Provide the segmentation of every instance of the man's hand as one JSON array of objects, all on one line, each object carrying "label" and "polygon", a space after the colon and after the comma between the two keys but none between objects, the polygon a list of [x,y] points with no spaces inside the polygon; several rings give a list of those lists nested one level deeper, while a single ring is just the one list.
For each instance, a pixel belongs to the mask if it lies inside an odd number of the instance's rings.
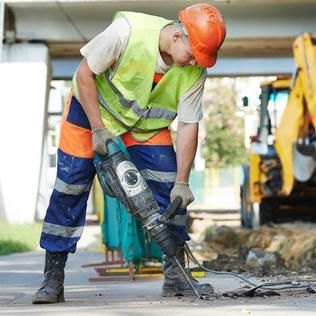
[{"label": "man's hand", "polygon": [[105,156],[107,154],[106,141],[109,139],[111,139],[115,141],[116,138],[114,134],[106,129],[107,128],[96,128],[92,130],[92,138],[93,150],[98,153]]},{"label": "man's hand", "polygon": [[182,200],[181,208],[186,208],[194,199],[194,197],[189,187],[189,184],[184,182],[176,182],[171,192],[170,196],[170,200],[171,202],[178,196],[179,196],[183,199]]}]

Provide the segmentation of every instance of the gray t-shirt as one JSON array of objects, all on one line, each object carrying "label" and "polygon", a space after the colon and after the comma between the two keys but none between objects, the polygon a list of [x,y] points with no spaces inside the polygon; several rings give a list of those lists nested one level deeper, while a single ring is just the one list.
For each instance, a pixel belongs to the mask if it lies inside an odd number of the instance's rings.
[{"label": "gray t-shirt", "polygon": [[[82,56],[86,58],[89,66],[91,70],[94,74],[98,75],[104,72],[112,65],[118,61],[127,44],[130,32],[129,26],[124,18],[118,18],[111,23],[105,30],[90,41],[80,50]],[[178,120],[187,123],[194,123],[199,122],[202,118],[202,99],[206,74],[206,69],[201,76],[193,86],[185,93],[180,98],[178,106]],[[160,54],[158,54],[157,61],[156,72],[162,74],[166,73],[171,66],[165,64]]]}]

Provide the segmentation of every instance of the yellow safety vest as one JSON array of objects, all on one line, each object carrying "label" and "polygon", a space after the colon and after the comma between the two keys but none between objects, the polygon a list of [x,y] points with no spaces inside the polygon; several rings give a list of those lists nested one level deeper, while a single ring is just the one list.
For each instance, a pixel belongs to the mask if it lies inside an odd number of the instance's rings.
[{"label": "yellow safety vest", "polygon": [[[130,26],[130,36],[127,42],[128,43],[116,65],[102,74],[96,76],[95,81],[98,92],[98,98],[101,115],[105,127],[116,135],[120,135],[128,130],[137,141],[144,141],[152,137],[161,129],[168,127],[177,115],[178,102],[181,96],[192,87],[202,74],[203,68],[199,66],[180,67],[175,65],[170,68],[152,91],[152,85],[156,67],[157,57],[159,50],[159,40],[160,32],[165,26],[174,22],[163,18],[134,12],[118,12],[113,19],[124,17]],[[76,80],[73,80],[75,96],[79,97],[76,85]]]}]

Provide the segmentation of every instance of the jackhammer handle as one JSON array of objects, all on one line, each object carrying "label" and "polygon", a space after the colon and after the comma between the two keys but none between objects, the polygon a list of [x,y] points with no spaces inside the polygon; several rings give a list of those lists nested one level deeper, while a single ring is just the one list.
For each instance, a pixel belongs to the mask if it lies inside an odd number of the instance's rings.
[{"label": "jackhammer handle", "polygon": [[172,219],[175,215],[175,213],[180,206],[181,206],[182,202],[182,198],[179,196],[177,196],[169,205],[163,215],[161,215],[160,221],[162,222],[166,222],[167,220]]}]

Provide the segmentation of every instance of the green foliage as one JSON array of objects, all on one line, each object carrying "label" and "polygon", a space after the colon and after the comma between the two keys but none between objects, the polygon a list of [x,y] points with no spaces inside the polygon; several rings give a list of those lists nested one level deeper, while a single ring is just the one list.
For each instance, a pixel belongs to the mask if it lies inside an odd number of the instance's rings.
[{"label": "green foliage", "polygon": [[35,249],[38,245],[39,240],[41,231],[42,223],[26,224],[9,224],[5,222],[0,222],[0,255],[6,255],[11,253],[20,252],[24,252],[29,251]]},{"label": "green foliage", "polygon": [[224,79],[209,79],[205,87],[204,110],[205,115],[204,125],[206,136],[202,145],[202,154],[206,162],[207,167],[227,167],[241,164],[246,161],[246,150],[244,144],[244,127],[243,118],[238,113],[237,103],[240,98],[236,88],[234,79],[222,78]]}]

